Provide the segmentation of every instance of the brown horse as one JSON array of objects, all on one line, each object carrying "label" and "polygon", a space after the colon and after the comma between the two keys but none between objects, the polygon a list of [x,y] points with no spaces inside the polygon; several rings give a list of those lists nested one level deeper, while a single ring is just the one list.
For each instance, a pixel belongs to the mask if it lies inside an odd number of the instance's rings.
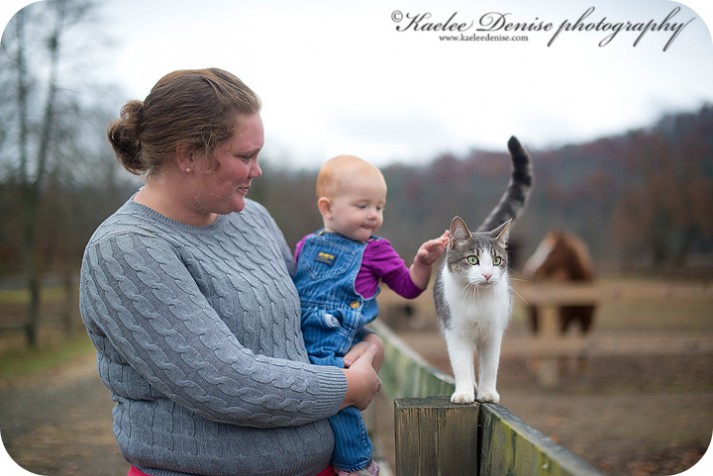
[{"label": "brown horse", "polygon": [[[582,240],[571,234],[560,231],[550,231],[542,240],[533,254],[523,266],[523,278],[533,281],[590,282],[594,279],[593,265],[586,246]],[[579,324],[581,333],[586,334],[592,328],[595,305],[581,305],[579,306],[560,306],[559,311],[559,331],[563,335],[573,323]],[[529,306],[530,329],[536,334],[539,329],[537,307]]]}]

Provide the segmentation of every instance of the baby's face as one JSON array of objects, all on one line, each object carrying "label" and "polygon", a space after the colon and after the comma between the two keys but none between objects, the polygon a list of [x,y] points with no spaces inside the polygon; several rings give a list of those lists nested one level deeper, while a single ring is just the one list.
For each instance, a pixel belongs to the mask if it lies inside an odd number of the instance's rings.
[{"label": "baby's face", "polygon": [[324,216],[325,229],[341,234],[355,241],[366,242],[379,229],[383,222],[383,213],[386,202],[387,188],[383,178],[378,177],[357,175],[351,178],[341,186],[337,195],[330,199],[331,204],[330,213]]}]

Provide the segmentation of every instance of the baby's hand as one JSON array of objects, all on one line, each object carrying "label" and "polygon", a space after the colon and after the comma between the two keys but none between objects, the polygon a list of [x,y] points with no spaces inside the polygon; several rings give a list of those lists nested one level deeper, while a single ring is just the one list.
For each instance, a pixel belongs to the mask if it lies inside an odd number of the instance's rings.
[{"label": "baby's hand", "polygon": [[445,251],[449,241],[449,232],[447,229],[440,237],[428,241],[422,244],[417,253],[414,261],[424,265],[429,266],[433,264]]}]

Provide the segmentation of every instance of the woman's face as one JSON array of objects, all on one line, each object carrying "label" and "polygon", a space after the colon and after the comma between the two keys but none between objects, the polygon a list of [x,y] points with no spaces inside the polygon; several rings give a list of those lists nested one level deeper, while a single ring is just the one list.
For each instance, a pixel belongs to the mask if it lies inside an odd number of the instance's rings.
[{"label": "woman's face", "polygon": [[259,112],[249,116],[240,116],[232,136],[215,149],[215,161],[205,160],[196,165],[196,174],[199,179],[194,206],[203,213],[227,214],[242,211],[245,205],[245,198],[250,188],[252,179],[262,176],[262,171],[258,163],[258,156],[264,144],[264,135],[263,126]]}]

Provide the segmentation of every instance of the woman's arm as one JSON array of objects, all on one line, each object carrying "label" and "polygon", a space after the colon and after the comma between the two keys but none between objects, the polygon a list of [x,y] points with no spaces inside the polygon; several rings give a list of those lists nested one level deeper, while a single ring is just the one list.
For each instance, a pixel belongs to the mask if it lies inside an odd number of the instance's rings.
[{"label": "woman's arm", "polygon": [[[326,418],[336,413],[345,400],[346,394],[368,395],[369,379],[375,387],[378,378],[354,371],[352,387],[340,369],[258,355],[243,346],[212,307],[174,249],[161,239],[130,234],[108,236],[88,248],[83,265],[81,302],[83,318],[104,335],[123,362],[154,389],[184,407],[212,421],[256,427],[274,427],[299,425]],[[259,310],[255,309],[257,322]]]}]

